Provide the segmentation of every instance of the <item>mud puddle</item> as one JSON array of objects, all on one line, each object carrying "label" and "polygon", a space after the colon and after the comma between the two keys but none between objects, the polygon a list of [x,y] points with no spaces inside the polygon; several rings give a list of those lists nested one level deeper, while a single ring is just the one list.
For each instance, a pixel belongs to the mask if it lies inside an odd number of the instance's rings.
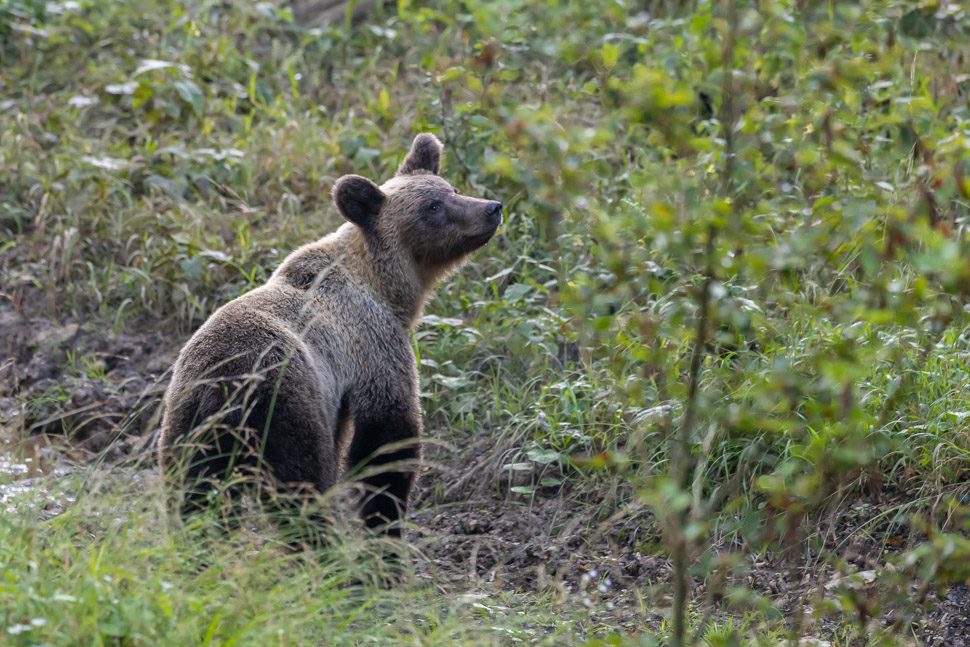
[{"label": "mud puddle", "polygon": [[33,478],[44,476],[53,472],[57,461],[54,450],[49,446],[46,438],[42,436],[34,436],[15,443],[6,439],[0,447],[0,483]]}]

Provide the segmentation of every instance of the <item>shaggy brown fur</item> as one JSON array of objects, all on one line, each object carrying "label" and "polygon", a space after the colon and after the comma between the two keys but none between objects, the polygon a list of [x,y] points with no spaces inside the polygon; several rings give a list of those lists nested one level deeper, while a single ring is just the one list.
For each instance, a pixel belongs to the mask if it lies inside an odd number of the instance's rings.
[{"label": "shaggy brown fur", "polygon": [[[416,360],[411,345],[411,332],[436,281],[491,238],[501,221],[501,204],[463,196],[439,175],[441,144],[432,134],[419,135],[395,177],[379,187],[366,178],[352,175],[339,178],[332,191],[335,203],[348,222],[331,234],[292,253],[264,285],[228,303],[213,314],[182,349],[166,397],[160,452],[162,469],[185,479],[187,509],[199,506],[213,488],[198,483],[214,479],[223,483],[245,470],[271,475],[275,488],[321,492],[331,487],[345,467],[369,467],[363,481],[370,493],[362,503],[362,515],[371,528],[397,520],[406,505],[419,452],[416,442],[421,430]],[[339,464],[340,448],[346,446],[346,465]],[[397,525],[387,531],[399,535]]]}]

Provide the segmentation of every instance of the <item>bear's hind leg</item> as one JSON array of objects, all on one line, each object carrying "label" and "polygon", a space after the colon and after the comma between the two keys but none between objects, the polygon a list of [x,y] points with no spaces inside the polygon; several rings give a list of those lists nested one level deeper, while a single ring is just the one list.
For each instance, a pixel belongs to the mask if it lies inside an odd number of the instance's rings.
[{"label": "bear's hind leg", "polygon": [[421,429],[420,418],[415,406],[409,404],[374,407],[355,411],[353,422],[353,436],[348,455],[348,465],[365,476],[360,479],[365,488],[362,498],[361,515],[367,526],[371,528],[383,527],[389,536],[400,537],[402,533],[400,525],[395,524],[406,512],[409,494],[416,478],[417,462],[421,456],[418,441]]},{"label": "bear's hind leg", "polygon": [[302,356],[296,354],[290,361],[281,380],[267,379],[260,388],[266,389],[248,417],[247,424],[259,438],[259,458],[265,477],[260,484],[260,498],[272,513],[278,514],[282,526],[293,531],[297,539],[318,547],[324,544],[329,524],[320,507],[318,496],[332,487],[336,479],[337,464],[334,438],[338,405],[335,398],[322,393]]},{"label": "bear's hind leg", "polygon": [[337,478],[334,438],[338,400],[324,392],[304,355],[299,351],[271,347],[255,358],[240,357],[220,367],[224,377],[217,378],[212,385],[200,385],[195,407],[183,407],[178,413],[186,419],[177,421],[182,428],[195,429],[177,441],[184,490],[182,510],[184,516],[211,507],[214,502],[229,503],[222,511],[223,516],[236,514],[230,501],[245,491],[264,501],[276,499],[287,504],[277,506],[275,511],[293,516],[306,509],[308,501],[332,486]]}]

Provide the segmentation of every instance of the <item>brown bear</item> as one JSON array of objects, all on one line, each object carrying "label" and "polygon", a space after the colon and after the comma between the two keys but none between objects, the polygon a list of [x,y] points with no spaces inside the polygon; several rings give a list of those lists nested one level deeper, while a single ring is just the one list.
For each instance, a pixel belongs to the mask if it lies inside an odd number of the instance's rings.
[{"label": "brown bear", "polygon": [[331,196],[347,222],[330,235],[290,253],[265,284],[217,309],[181,350],[166,395],[160,446],[161,469],[181,478],[186,488],[184,510],[199,508],[213,491],[212,482],[227,483],[244,471],[257,472],[276,489],[291,492],[323,492],[333,485],[343,470],[366,464],[361,514],[369,527],[385,526],[387,533],[400,536],[400,526],[392,523],[405,511],[419,453],[417,442],[421,429],[417,365],[410,335],[435,284],[472,252],[488,242],[502,221],[501,203],[463,196],[439,174],[442,145],[434,135],[420,134],[394,177],[380,186],[356,174],[339,178]]}]

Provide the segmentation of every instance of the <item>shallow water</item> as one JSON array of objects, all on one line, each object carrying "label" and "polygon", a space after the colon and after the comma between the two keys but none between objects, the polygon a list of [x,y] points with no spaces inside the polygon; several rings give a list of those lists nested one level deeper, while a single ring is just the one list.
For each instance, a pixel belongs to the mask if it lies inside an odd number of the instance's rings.
[{"label": "shallow water", "polygon": [[55,452],[49,445],[45,437],[38,435],[16,442],[4,440],[0,446],[0,482],[35,478],[51,473],[56,465]]},{"label": "shallow water", "polygon": [[52,447],[44,436],[38,434],[16,442],[0,438],[0,512],[10,513],[13,502],[23,494],[32,491],[36,493],[38,501],[44,499],[47,493],[43,488],[37,488],[39,478],[58,473],[66,473],[67,469],[63,462],[63,457]]}]

